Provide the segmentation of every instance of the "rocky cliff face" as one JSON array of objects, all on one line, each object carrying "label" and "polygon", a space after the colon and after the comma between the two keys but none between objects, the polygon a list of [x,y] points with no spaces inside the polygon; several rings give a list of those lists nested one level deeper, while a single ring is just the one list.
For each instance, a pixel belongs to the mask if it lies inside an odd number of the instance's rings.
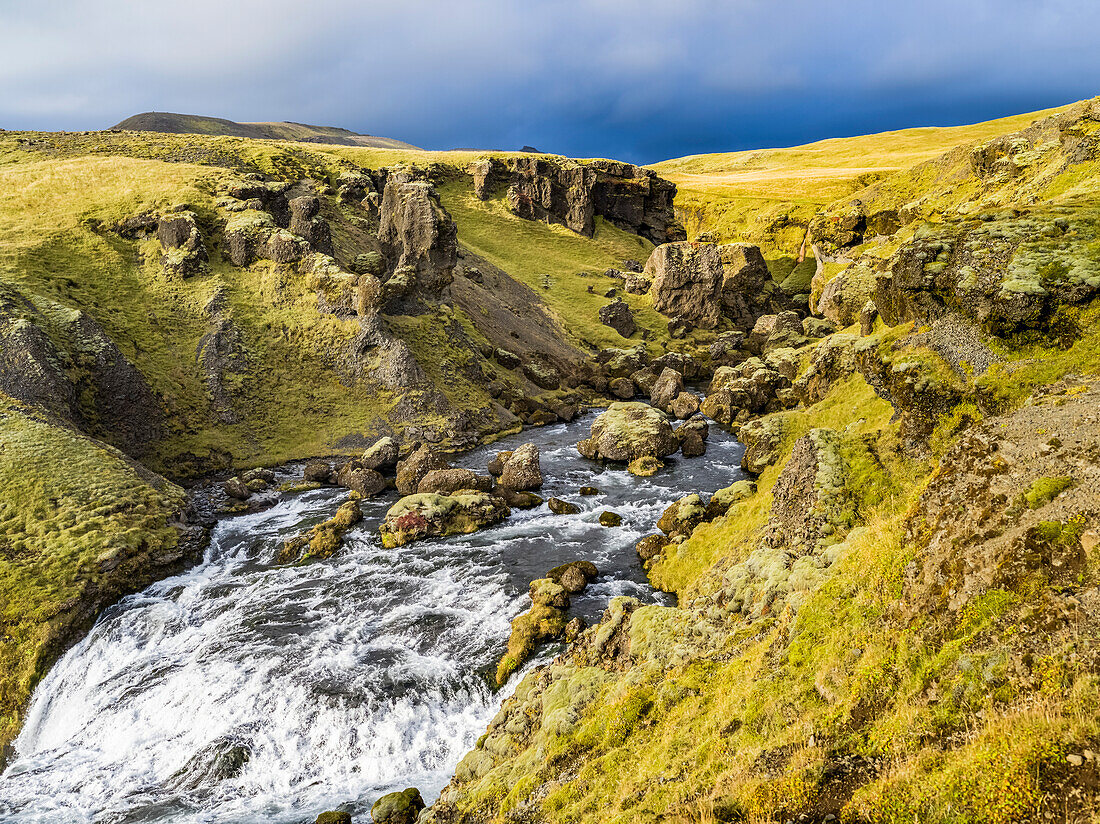
[{"label": "rocky cliff face", "polygon": [[584,164],[569,159],[541,156],[481,160],[473,162],[468,170],[473,179],[475,192],[480,199],[487,199],[506,185],[506,198],[512,213],[527,219],[561,224],[579,233],[591,237],[595,229],[594,217],[600,216],[617,226],[657,244],[682,240],[686,237],[683,227],[674,216],[673,204],[675,185],[659,177],[653,171],[617,161],[597,160]]}]

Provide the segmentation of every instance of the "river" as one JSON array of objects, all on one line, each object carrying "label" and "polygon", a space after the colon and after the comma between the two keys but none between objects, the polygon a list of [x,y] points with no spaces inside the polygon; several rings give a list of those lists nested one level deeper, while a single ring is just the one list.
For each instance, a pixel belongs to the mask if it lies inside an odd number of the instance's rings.
[{"label": "river", "polygon": [[[331,487],[282,498],[269,510],[219,521],[203,563],[120,601],[104,613],[87,637],[61,659],[37,687],[12,762],[0,779],[0,822],[43,823],[299,824],[338,806],[369,822],[369,806],[382,793],[416,785],[430,804],[523,674],[518,672],[502,691],[492,692],[485,679],[505,647],[511,619],[530,604],[526,584],[560,563],[578,559],[592,560],[601,572],[598,582],[573,600],[572,614],[595,622],[612,596],[627,594],[649,602],[670,602],[650,588],[632,547],[672,501],[692,492],[710,493],[741,478],[741,444],[713,426],[705,458],[668,460],[660,473],[645,479],[579,457],[574,443],[587,435],[594,413],[570,423],[530,430],[463,455],[453,463],[483,472],[490,456],[529,441],[539,445],[545,483],[540,495],[562,497],[581,506],[580,515],[553,516],[545,504],[476,534],[385,549],[377,539],[377,527],[397,493],[362,503],[365,521],[348,533],[344,549],[330,560],[280,567],[272,561],[283,541],[333,514],[347,493]],[[236,774],[218,781],[194,766],[193,757],[218,745],[246,747],[251,757]],[[603,528],[596,519],[607,508],[624,516],[621,528]],[[595,486],[601,494],[581,498],[581,486]]]}]

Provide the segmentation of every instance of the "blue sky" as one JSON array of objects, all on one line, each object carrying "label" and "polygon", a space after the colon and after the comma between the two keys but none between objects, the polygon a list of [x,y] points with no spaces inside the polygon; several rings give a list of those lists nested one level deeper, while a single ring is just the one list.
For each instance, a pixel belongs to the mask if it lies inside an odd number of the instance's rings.
[{"label": "blue sky", "polygon": [[769,0],[451,0],[366,0],[0,0],[0,127],[11,129],[89,129],[106,127],[136,112],[155,110],[206,114],[238,120],[294,120],[395,137],[429,148],[514,149],[523,145],[574,156],[610,156],[644,163],[694,153],[781,145],[917,125],[951,125],[1044,108],[1100,94],[1100,4],[1076,0],[926,0],[918,3]]}]

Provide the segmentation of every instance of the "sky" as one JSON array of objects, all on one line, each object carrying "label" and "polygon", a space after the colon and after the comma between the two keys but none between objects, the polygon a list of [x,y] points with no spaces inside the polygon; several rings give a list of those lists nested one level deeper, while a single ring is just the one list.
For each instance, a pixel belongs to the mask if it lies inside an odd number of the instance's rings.
[{"label": "sky", "polygon": [[697,153],[777,146],[920,125],[956,125],[1050,107],[1100,94],[1100,4],[1089,0],[816,0],[293,0],[0,0],[0,129],[83,130],[108,127],[133,114],[150,110],[202,114],[242,121],[291,120],[398,138],[425,148],[517,149],[524,145],[559,154],[648,162]]}]

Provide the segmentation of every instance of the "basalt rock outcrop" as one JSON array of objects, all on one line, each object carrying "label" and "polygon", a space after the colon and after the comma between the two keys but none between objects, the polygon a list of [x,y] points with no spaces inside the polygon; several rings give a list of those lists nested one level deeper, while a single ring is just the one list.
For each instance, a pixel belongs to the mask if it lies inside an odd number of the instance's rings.
[{"label": "basalt rock outcrop", "polygon": [[649,279],[655,309],[666,316],[684,318],[696,327],[710,329],[718,325],[722,309],[723,268],[718,247],[712,244],[680,242],[664,244],[656,248],[645,265],[644,275]]},{"label": "basalt rock outcrop", "polygon": [[505,159],[487,158],[474,161],[468,169],[473,180],[475,195],[482,200],[487,199],[507,185],[505,196],[511,211],[522,218],[560,224],[589,237],[594,234],[596,216],[602,217],[620,228],[646,238],[655,244],[684,240],[686,234],[672,211],[676,186],[650,170],[617,161],[597,160],[584,164],[564,158],[539,155]]}]

